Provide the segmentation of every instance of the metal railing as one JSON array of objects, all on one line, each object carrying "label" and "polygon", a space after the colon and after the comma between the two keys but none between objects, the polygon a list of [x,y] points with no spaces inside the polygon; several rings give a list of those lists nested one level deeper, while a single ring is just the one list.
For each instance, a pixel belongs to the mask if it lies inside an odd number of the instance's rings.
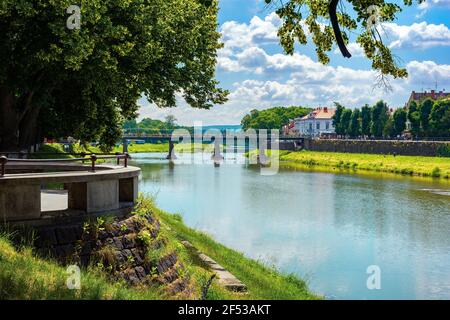
[{"label": "metal railing", "polygon": [[[91,162],[91,172],[96,172],[96,164],[97,160],[117,159],[117,165],[120,165],[120,160],[123,159],[125,169],[128,165],[128,161],[131,157],[128,153],[118,154],[106,156],[98,156],[95,154],[90,154],[88,158],[84,157],[88,154],[84,153],[78,154],[71,154],[74,155],[82,155],[82,157],[78,158],[51,159],[27,159],[9,158],[6,156],[0,156],[0,177],[4,177],[6,170],[6,165],[8,162],[13,163],[37,163],[48,162],[52,163],[59,162],[77,162],[81,161],[83,164],[86,160]],[[61,155],[60,153],[57,155]]]}]

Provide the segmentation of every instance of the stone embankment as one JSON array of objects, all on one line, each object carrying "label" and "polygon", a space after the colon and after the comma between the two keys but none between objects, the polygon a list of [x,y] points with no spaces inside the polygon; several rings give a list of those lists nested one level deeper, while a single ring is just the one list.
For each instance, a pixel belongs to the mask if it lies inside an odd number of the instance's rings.
[{"label": "stone embankment", "polygon": [[158,220],[154,218],[153,214],[149,213],[144,216],[134,215],[123,218],[98,218],[94,220],[67,225],[40,227],[36,229],[36,238],[34,245],[40,255],[55,258],[64,265],[74,264],[86,267],[90,265],[102,269],[114,280],[122,279],[131,286],[160,286],[165,294],[171,297],[184,298],[192,298],[193,292],[193,286],[189,277],[183,271],[184,267],[175,252],[166,250],[164,237],[160,237],[160,226]]}]

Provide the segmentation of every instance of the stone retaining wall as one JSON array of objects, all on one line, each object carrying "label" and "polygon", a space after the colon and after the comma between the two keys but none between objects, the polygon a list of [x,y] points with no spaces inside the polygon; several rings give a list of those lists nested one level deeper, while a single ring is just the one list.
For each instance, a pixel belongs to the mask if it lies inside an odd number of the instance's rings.
[{"label": "stone retaining wall", "polygon": [[316,151],[331,152],[359,153],[380,154],[392,154],[414,156],[440,156],[442,148],[450,148],[450,143],[440,142],[423,141],[419,142],[415,141],[394,141],[372,140],[329,140],[305,139],[304,146],[306,150]]},{"label": "stone retaining wall", "polygon": [[[158,237],[160,226],[159,222],[150,212],[145,217],[134,215],[123,218],[114,218],[112,222],[98,224],[98,220],[75,223],[68,225],[57,225],[34,228],[36,238],[34,245],[39,255],[54,258],[64,265],[74,264],[85,267],[89,265],[93,265],[104,269],[110,276],[113,281],[122,279],[131,286],[152,285],[160,285],[168,295],[180,298],[191,298],[193,287],[188,277],[181,277],[180,274],[187,274],[181,270],[185,269],[175,252],[170,252],[156,259],[149,258],[151,251],[159,250],[165,245],[164,240]],[[145,242],[141,236],[143,232],[147,232],[148,238]]]}]

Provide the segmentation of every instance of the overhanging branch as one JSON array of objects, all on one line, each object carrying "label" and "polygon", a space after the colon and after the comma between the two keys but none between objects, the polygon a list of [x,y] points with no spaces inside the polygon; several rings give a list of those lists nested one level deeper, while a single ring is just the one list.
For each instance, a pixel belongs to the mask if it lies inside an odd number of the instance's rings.
[{"label": "overhanging branch", "polygon": [[343,38],[342,35],[339,25],[337,15],[337,5],[339,1],[340,0],[331,0],[329,6],[329,11],[330,19],[334,33],[336,41],[337,44],[343,56],[350,59],[351,55],[349,51],[348,51]]}]

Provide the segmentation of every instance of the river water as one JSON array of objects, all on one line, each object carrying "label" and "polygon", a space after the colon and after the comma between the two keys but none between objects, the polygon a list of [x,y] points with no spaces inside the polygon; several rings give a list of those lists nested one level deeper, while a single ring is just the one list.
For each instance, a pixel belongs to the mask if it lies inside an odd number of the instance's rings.
[{"label": "river water", "polygon": [[[212,164],[169,164],[164,154],[134,154],[132,163],[142,168],[140,190],[155,195],[157,203],[162,209],[182,215],[187,225],[206,232],[222,243],[288,273],[293,273],[307,280],[311,290],[330,299],[450,299],[450,183],[394,176],[346,174],[282,170],[277,175],[261,176],[258,169],[244,164],[224,165],[215,168]],[[371,286],[366,284],[369,277]]]}]

